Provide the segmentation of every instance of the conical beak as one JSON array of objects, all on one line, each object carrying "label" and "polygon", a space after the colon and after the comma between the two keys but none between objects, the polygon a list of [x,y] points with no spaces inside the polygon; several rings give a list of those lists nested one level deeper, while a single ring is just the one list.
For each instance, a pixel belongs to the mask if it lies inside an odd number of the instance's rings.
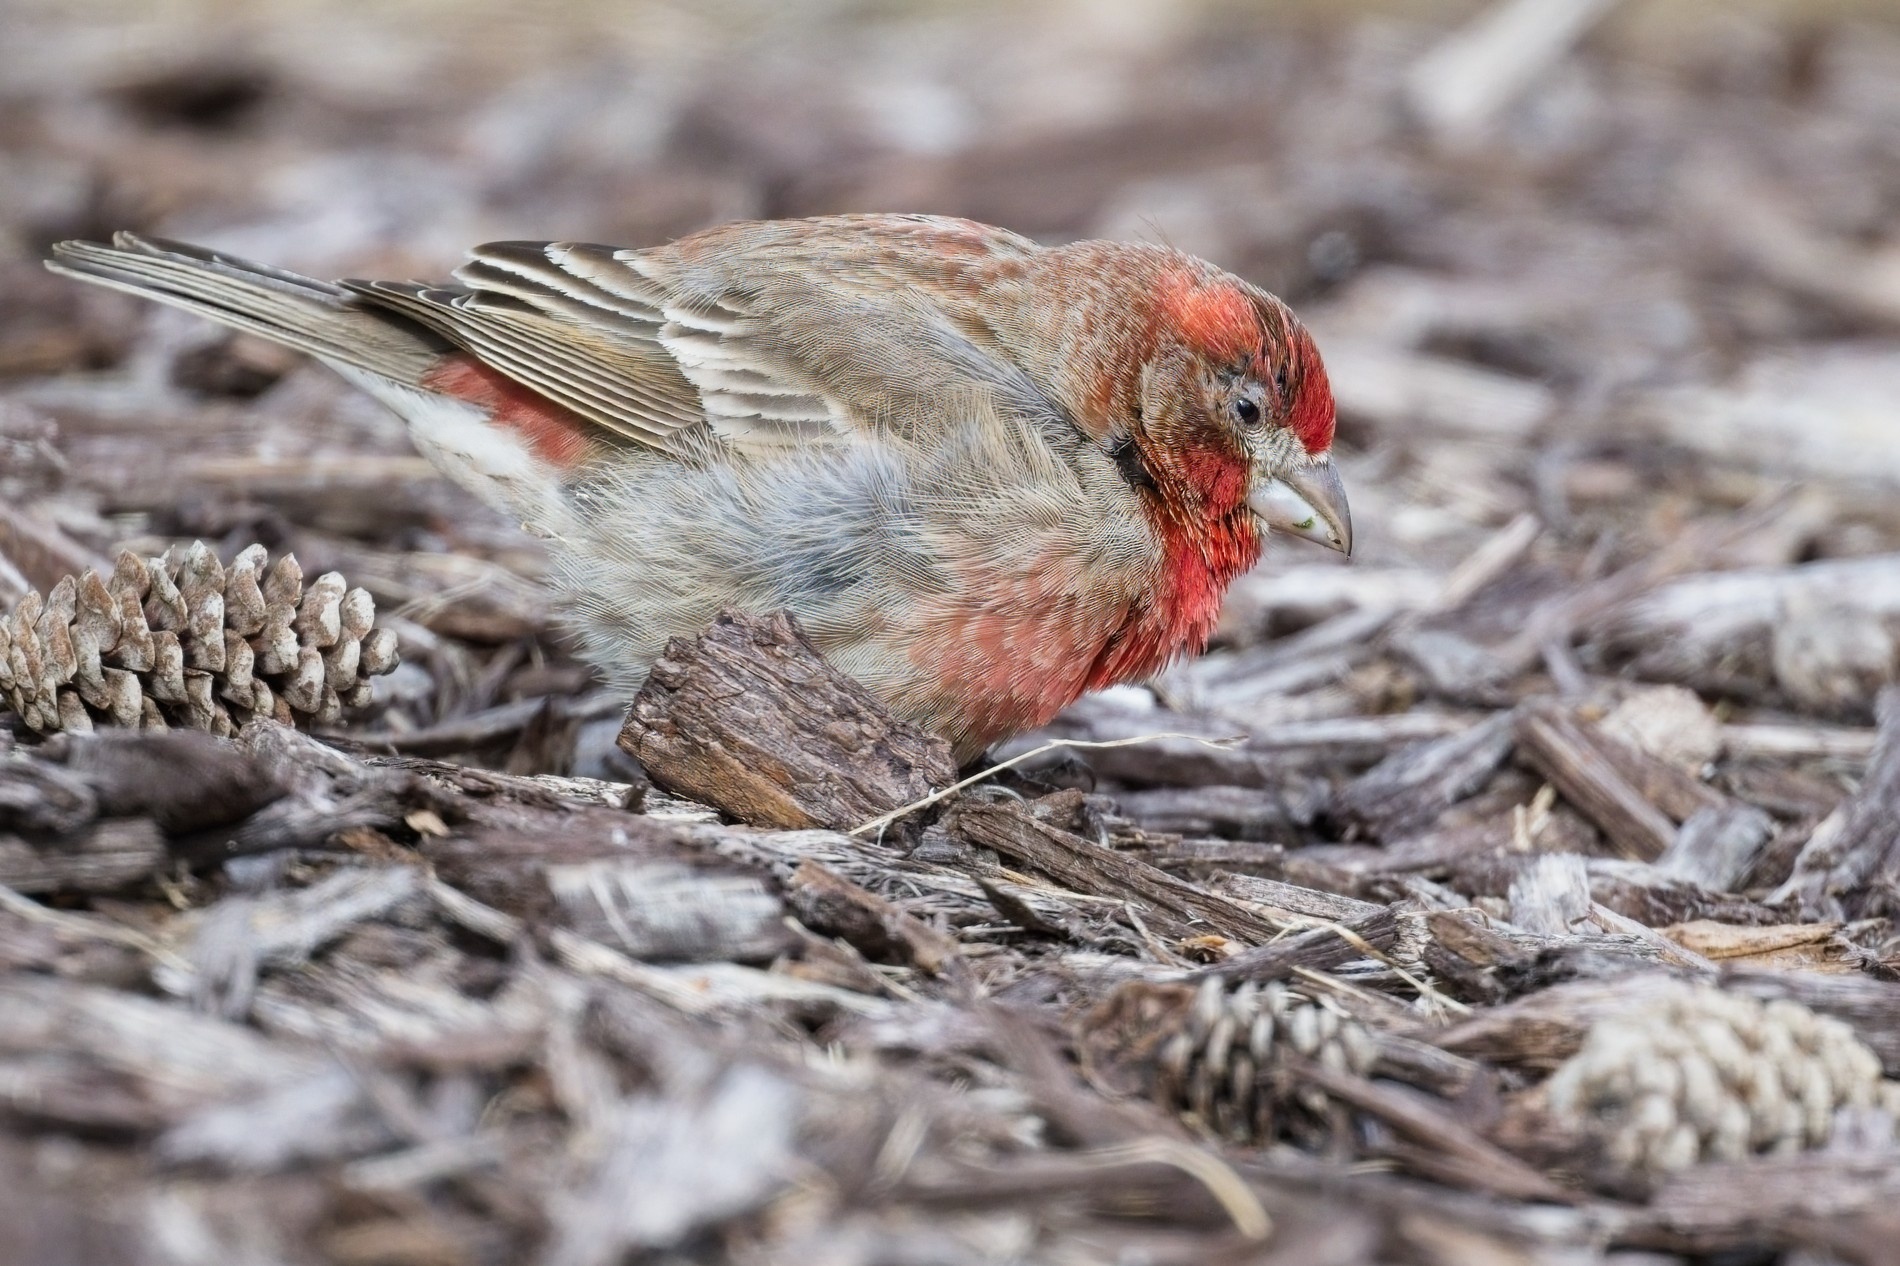
[{"label": "conical beak", "polygon": [[1306,539],[1350,555],[1352,548],[1352,529],[1348,503],[1337,469],[1327,457],[1303,467],[1295,468],[1260,484],[1249,497],[1249,507],[1269,529]]}]

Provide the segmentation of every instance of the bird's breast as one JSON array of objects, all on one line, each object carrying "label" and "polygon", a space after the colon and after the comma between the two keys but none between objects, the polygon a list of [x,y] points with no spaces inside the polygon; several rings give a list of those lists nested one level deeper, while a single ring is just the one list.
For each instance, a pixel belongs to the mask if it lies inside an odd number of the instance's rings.
[{"label": "bird's breast", "polygon": [[1217,539],[1157,536],[1154,549],[1136,565],[1120,568],[1086,565],[1069,556],[1055,556],[1013,574],[998,574],[946,597],[913,646],[913,654],[932,663],[946,711],[955,715],[952,725],[977,750],[989,742],[1044,724],[1085,693],[1119,683],[1147,679],[1179,655],[1200,651],[1214,631],[1227,585],[1259,557],[1259,537],[1244,521]]}]

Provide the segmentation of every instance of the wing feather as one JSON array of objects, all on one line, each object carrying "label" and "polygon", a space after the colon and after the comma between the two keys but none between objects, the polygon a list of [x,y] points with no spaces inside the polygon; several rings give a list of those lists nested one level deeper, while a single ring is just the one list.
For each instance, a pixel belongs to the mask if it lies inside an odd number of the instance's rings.
[{"label": "wing feather", "polygon": [[1062,413],[975,322],[951,316],[913,276],[935,248],[974,255],[1034,251],[1033,243],[964,222],[899,217],[731,226],[644,252],[573,242],[497,242],[478,247],[455,275],[457,286],[350,281],[348,290],[420,322],[497,370],[624,440],[676,452],[698,451],[713,436],[740,449],[853,441],[893,425],[924,426],[975,391],[1006,410],[1051,418]]},{"label": "wing feather", "polygon": [[414,319],[473,353],[478,359],[565,408],[623,438],[663,448],[675,448],[682,433],[705,425],[697,394],[656,341],[631,330],[617,330],[605,321],[565,319],[528,298],[494,292],[431,287],[412,283],[346,281],[348,288]]}]

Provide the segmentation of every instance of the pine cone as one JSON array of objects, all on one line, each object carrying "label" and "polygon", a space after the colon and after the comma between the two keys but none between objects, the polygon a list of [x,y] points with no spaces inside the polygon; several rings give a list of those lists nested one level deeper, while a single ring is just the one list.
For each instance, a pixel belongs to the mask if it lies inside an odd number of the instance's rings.
[{"label": "pine cone", "polygon": [[91,572],[61,580],[44,599],[29,593],[8,619],[0,619],[0,704],[12,708],[35,732],[91,731],[96,723],[148,729],[191,728],[228,736],[253,717],[271,718],[286,724],[333,724],[347,707],[364,707],[373,697],[369,677],[390,672],[397,663],[396,637],[374,623],[373,601],[364,589],[349,590],[339,573],[326,573],[306,588],[294,555],[285,555],[266,571],[267,551],[259,544],[243,550],[226,570],[203,542],[149,561],[123,551],[108,581]]},{"label": "pine cone", "polygon": [[1322,1092],[1285,1074],[1284,1065],[1291,1055],[1336,1071],[1364,1075],[1377,1057],[1376,1039],[1361,1023],[1324,1002],[1309,1001],[1279,983],[1227,985],[1211,977],[1197,987],[1136,982],[1125,985],[1084,1019],[1081,1047],[1093,1071],[1112,1088],[1142,1092],[1207,1131],[1238,1144],[1261,1145],[1283,1137],[1315,1145],[1340,1141],[1346,1118]]},{"label": "pine cone", "polygon": [[1589,1143],[1618,1176],[1650,1178],[1707,1161],[1732,1161],[1759,1154],[1782,1154],[1823,1146],[1829,1139],[1840,1108],[1874,1108],[1900,1117],[1900,1083],[1882,1079],[1880,1059],[1844,1023],[1787,1000],[1765,1003],[1710,987],[1687,985],[1631,1013],[1594,1023],[1580,1050],[1560,1067],[1540,1090],[1541,1108],[1564,1132]]}]

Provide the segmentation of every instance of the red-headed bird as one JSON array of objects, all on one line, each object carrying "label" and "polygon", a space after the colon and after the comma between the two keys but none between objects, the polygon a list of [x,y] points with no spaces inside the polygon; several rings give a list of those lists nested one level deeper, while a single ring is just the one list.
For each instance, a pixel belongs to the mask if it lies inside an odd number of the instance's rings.
[{"label": "red-headed bird", "polygon": [[1349,551],[1350,516],[1331,456],[1335,403],[1313,338],[1280,300],[1198,259],[1161,246],[1096,241],[1046,248],[1006,231],[954,218],[878,215],[730,224],[651,249],[512,241],[477,247],[449,286],[351,280],[330,284],[173,242],[120,233],[112,244],[60,243],[49,268],[177,306],[313,355],[393,408],[440,469],[551,541],[559,603],[588,656],[617,687],[636,688],[671,636],[698,633],[722,608],[793,611],[830,662],[877,693],[896,714],[943,734],[964,761],[999,739],[1045,722],[1085,692],[1147,675],[1207,642],[1228,584],[1255,563],[1270,528]]}]

